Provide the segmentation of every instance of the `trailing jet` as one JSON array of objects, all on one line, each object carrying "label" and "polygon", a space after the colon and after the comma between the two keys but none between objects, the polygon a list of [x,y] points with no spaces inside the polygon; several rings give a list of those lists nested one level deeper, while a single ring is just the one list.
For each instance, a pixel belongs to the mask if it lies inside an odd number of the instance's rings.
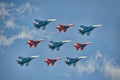
[{"label": "trailing jet", "polygon": [[66,57],[65,63],[69,66],[74,65],[72,66],[76,66],[76,63],[80,60],[88,57],[86,56],[82,56],[74,58]]},{"label": "trailing jet", "polygon": [[62,58],[53,58],[55,59],[46,58],[45,61],[49,67],[50,63],[53,67],[55,63],[55,62],[61,59]]},{"label": "trailing jet", "polygon": [[81,25],[79,30],[78,28],[79,33],[83,34],[82,35],[86,34],[88,37],[90,35],[91,31],[95,29],[96,28],[101,27],[103,25],[98,25],[88,26],[90,27],[82,25]]},{"label": "trailing jet", "polygon": [[79,50],[80,48],[81,52],[84,48],[85,47],[90,44],[91,44],[91,42],[87,42],[83,44],[79,43],[75,43],[74,46],[76,49],[77,50]]},{"label": "trailing jet", "polygon": [[30,61],[31,61],[36,58],[40,57],[38,54],[37,56],[25,57],[20,56],[19,55],[18,60],[16,60],[19,65],[23,66],[25,64],[27,66],[29,66]]},{"label": "trailing jet", "polygon": [[51,50],[57,49],[55,50],[59,51],[61,46],[66,43],[71,42],[71,40],[66,40],[64,41],[57,42],[53,41],[50,41],[49,45],[48,45]]},{"label": "trailing jet", "polygon": [[42,30],[45,30],[47,25],[52,22],[56,21],[56,19],[41,20],[35,19],[34,23],[32,24],[38,29],[42,28]]},{"label": "trailing jet", "polygon": [[26,41],[28,42],[26,43],[30,45],[30,49],[32,46],[37,47],[37,45],[41,42],[45,40],[41,39],[39,40],[32,40]]},{"label": "trailing jet", "polygon": [[57,27],[57,28],[59,31],[59,32],[63,31],[66,32],[68,28],[72,27],[73,25],[74,27],[74,24],[62,25],[64,24],[59,24]]}]

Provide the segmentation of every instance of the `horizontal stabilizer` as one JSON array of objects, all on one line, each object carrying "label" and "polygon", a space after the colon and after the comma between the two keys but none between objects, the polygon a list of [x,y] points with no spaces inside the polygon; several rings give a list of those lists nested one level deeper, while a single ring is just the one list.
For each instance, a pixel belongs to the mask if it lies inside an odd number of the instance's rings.
[{"label": "horizontal stabilizer", "polygon": [[35,56],[31,56],[31,58],[39,58],[40,56],[41,55],[37,55]]},{"label": "horizontal stabilizer", "polygon": [[65,43],[70,42],[71,42],[71,40],[65,40],[61,42],[67,42]]},{"label": "horizontal stabilizer", "polygon": [[56,19],[50,19],[47,21],[56,21]]},{"label": "horizontal stabilizer", "polygon": [[87,58],[87,56],[81,56],[77,58],[83,59],[81,58]]},{"label": "horizontal stabilizer", "polygon": [[93,25],[93,27],[101,27],[102,25],[103,24],[99,24],[97,25]]}]

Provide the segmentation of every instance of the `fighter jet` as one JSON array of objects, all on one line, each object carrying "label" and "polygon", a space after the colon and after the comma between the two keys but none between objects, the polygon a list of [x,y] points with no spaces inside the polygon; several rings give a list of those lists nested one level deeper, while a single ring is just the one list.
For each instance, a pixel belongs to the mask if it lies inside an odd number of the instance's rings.
[{"label": "fighter jet", "polygon": [[53,67],[55,63],[55,62],[61,59],[62,58],[53,58],[55,59],[46,58],[45,61],[49,67],[50,63]]},{"label": "fighter jet", "polygon": [[59,51],[61,46],[66,43],[71,42],[71,40],[66,40],[64,41],[57,42],[53,41],[50,41],[49,45],[48,45],[51,50],[57,49],[55,50]]},{"label": "fighter jet", "polygon": [[19,65],[23,66],[25,64],[27,66],[29,66],[30,61],[31,61],[36,58],[40,57],[38,54],[37,56],[25,57],[20,56],[19,55],[18,60],[16,60]]},{"label": "fighter jet", "polygon": [[57,28],[59,31],[59,32],[63,31],[66,32],[68,28],[72,27],[73,25],[74,27],[74,24],[62,25],[64,24],[59,24],[57,27]]},{"label": "fighter jet", "polygon": [[72,66],[76,66],[76,63],[80,60],[88,57],[86,56],[82,56],[74,58],[66,57],[65,63],[69,66],[74,65]]},{"label": "fighter jet", "polygon": [[32,46],[37,47],[37,45],[41,42],[45,40],[41,39],[38,39],[40,40],[30,40],[26,42],[26,43],[30,45],[30,49]]},{"label": "fighter jet", "polygon": [[41,20],[35,19],[33,25],[39,30],[41,27],[43,31],[44,30],[45,30],[47,25],[52,22],[56,21],[56,19]]},{"label": "fighter jet", "polygon": [[79,30],[78,28],[79,33],[83,34],[82,35],[86,34],[88,37],[90,35],[91,31],[95,29],[96,28],[101,27],[103,25],[98,25],[88,26],[90,27],[82,25],[81,25]]},{"label": "fighter jet", "polygon": [[90,44],[91,44],[91,42],[87,42],[83,44],[79,43],[75,43],[74,46],[76,49],[77,50],[79,50],[80,48],[81,52],[84,48],[85,47]]}]

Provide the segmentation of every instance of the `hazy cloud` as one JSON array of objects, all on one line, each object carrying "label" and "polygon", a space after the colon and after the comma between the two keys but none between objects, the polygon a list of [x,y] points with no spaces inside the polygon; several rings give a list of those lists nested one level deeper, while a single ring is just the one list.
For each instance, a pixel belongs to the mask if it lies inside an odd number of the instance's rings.
[{"label": "hazy cloud", "polygon": [[26,12],[28,16],[32,11],[37,10],[37,8],[33,6],[32,6],[30,2],[26,2],[23,4],[22,4],[19,6],[18,7],[13,3],[1,2],[0,5],[0,17],[3,23],[5,23],[5,24],[8,28],[12,28],[15,27],[15,22],[14,21],[18,19],[24,19],[22,18],[26,17],[25,14]]},{"label": "hazy cloud", "polygon": [[115,61],[107,60],[105,58],[104,63],[104,73],[106,77],[110,80],[120,80],[120,66],[118,66],[113,62]]},{"label": "hazy cloud", "polygon": [[32,39],[37,38],[37,39],[41,38],[45,39],[49,39],[55,34],[53,32],[49,32],[45,33],[47,32],[42,32],[40,33],[39,31],[35,30],[23,29],[22,31],[17,34],[14,35],[10,37],[6,37],[5,35],[0,35],[0,46],[8,46],[14,42],[15,40],[20,39]]},{"label": "hazy cloud", "polygon": [[81,74],[86,73],[90,73],[88,74],[93,73],[99,68],[98,60],[101,58],[102,58],[102,53],[101,55],[100,51],[97,51],[97,52],[94,57],[88,57],[87,61],[83,63],[81,62],[75,67],[77,67],[77,71]]},{"label": "hazy cloud", "polygon": [[[90,74],[94,73],[96,71],[102,72],[105,77],[109,80],[120,80],[120,66],[116,64],[115,63],[113,59],[109,59],[108,57],[104,57],[100,51],[96,51],[98,52],[93,56],[95,57],[89,57],[89,58],[86,62],[82,63],[83,62],[78,63],[76,67],[77,67],[76,70],[78,73],[83,74],[85,73]],[[100,64],[99,60],[103,62],[100,62],[103,64]]]}]

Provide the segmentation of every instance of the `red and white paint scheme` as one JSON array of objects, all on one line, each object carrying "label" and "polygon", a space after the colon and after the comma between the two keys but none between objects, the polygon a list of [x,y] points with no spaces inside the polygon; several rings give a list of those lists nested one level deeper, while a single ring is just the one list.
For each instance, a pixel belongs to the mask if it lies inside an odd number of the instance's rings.
[{"label": "red and white paint scheme", "polygon": [[46,58],[45,61],[49,67],[50,63],[53,67],[55,63],[55,62],[61,59],[62,58],[53,58],[55,59]]},{"label": "red and white paint scheme", "polygon": [[32,46],[37,47],[37,46],[39,43],[45,41],[42,39],[38,39],[40,40],[28,40],[26,43],[30,45],[30,49]]},{"label": "red and white paint scheme", "polygon": [[57,28],[59,31],[59,32],[63,31],[66,32],[68,28],[72,27],[73,25],[74,27],[74,24],[62,25],[64,24],[59,24],[57,27]]},{"label": "red and white paint scheme", "polygon": [[79,43],[75,43],[74,46],[76,49],[77,50],[79,50],[80,48],[81,52],[84,48],[85,47],[90,44],[91,44],[91,42],[87,42],[83,44]]}]

